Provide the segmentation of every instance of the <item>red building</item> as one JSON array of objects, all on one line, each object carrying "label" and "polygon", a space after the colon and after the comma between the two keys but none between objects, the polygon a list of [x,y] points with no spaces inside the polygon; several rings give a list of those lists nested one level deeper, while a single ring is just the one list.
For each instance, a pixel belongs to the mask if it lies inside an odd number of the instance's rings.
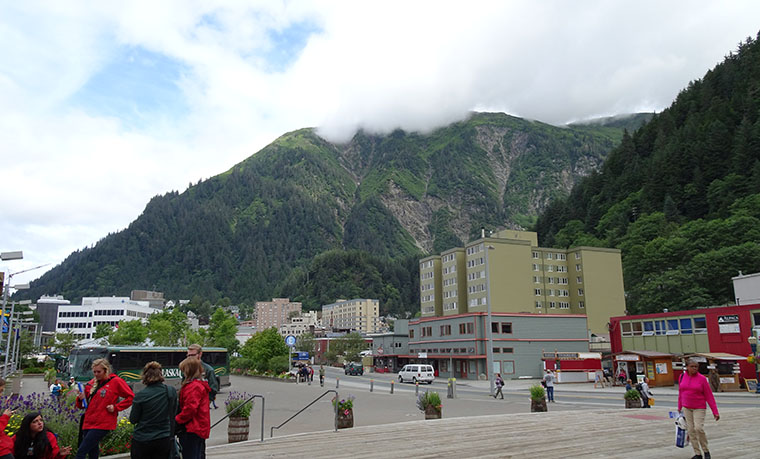
[{"label": "red building", "polygon": [[[760,304],[753,304],[699,309],[651,314],[611,317],[610,322],[610,340],[613,354],[625,351],[655,351],[674,355],[676,359],[684,355],[699,353],[723,353],[741,356],[747,356],[752,353],[748,338],[757,335],[760,330]],[[739,363],[741,379],[756,379],[755,366],[742,359]]]}]

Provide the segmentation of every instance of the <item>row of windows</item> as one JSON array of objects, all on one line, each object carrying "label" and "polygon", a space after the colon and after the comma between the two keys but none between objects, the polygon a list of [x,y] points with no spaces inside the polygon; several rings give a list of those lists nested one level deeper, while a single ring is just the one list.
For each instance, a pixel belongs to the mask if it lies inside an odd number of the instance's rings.
[{"label": "row of windows", "polygon": [[92,317],[92,311],[61,311],[57,314],[59,318],[82,317]]},{"label": "row of windows", "polygon": [[421,284],[421,291],[431,290],[434,289],[434,285],[433,283],[429,283],[427,284]]},{"label": "row of windows", "polygon": [[[560,277],[555,278],[553,277],[547,277],[545,281],[549,284],[553,284],[566,285],[568,284],[568,278],[564,277],[560,278]],[[542,281],[542,277],[538,276],[533,276],[533,279],[534,283],[541,283]]]},{"label": "row of windows", "polygon": [[[545,289],[545,296],[555,296],[556,292],[556,296],[565,297],[569,297],[569,291],[564,289]],[[542,289],[538,288],[534,290],[536,296],[542,296]],[[583,290],[579,288],[579,295],[583,295]]]},{"label": "row of windows", "polygon": [[118,321],[94,321],[93,324],[94,327],[96,327],[101,324],[107,324],[111,326],[115,326],[120,322]]},{"label": "row of windows", "polygon": [[434,265],[434,261],[432,260],[428,260],[428,261],[421,263],[420,267],[423,269],[428,268],[432,268]]},{"label": "row of windows", "polygon": [[59,323],[57,324],[57,328],[64,329],[85,328],[91,328],[92,324],[88,322],[73,322],[71,323]]},{"label": "row of windows", "polygon": [[447,263],[447,262],[451,262],[455,260],[455,253],[449,253],[451,254],[444,255],[442,258],[442,262]]},{"label": "row of windows", "polygon": [[482,244],[478,244],[478,245],[470,247],[468,247],[466,251],[467,255],[470,255],[478,253],[484,249]]},{"label": "row of windows", "polygon": [[482,265],[485,263],[485,259],[481,257],[473,259],[467,261],[467,267],[469,268],[477,266]]},{"label": "row of windows", "polygon": [[422,295],[421,298],[421,302],[425,302],[434,301],[435,299],[435,295]]},{"label": "row of windows", "polygon": [[472,285],[468,286],[468,293],[472,294],[486,291],[486,284],[484,283],[480,283],[482,284]]},{"label": "row of windows", "polygon": [[456,272],[456,265],[451,265],[453,266],[445,267],[443,269],[443,274],[448,274]]},{"label": "row of windows", "polygon": [[[547,304],[550,309],[556,309],[558,305],[560,309],[570,309],[570,302],[557,302],[551,301],[547,303]],[[542,301],[536,301],[535,304],[536,308],[543,308],[544,306]],[[585,308],[585,301],[578,301],[578,308]]]},{"label": "row of windows", "polygon": [[95,310],[95,316],[99,316],[118,315],[124,315],[124,310],[122,309],[117,309],[115,310],[110,309],[106,310]]},{"label": "row of windows", "polygon": [[421,280],[423,280],[430,279],[434,277],[434,273],[432,272],[424,272],[426,273],[421,273]]},{"label": "row of windows", "polygon": [[457,297],[458,294],[456,290],[448,290],[443,292],[443,297],[446,298],[450,298]]},{"label": "row of windows", "polygon": [[457,280],[454,276],[454,278],[445,279],[443,283],[443,286],[457,285]]},{"label": "row of windows", "polygon": [[456,310],[457,308],[457,302],[455,301],[451,302],[445,303],[443,305],[443,310],[445,311]]},{"label": "row of windows", "polygon": [[487,304],[487,300],[484,296],[480,298],[473,298],[469,300],[469,306],[474,306],[485,305]]},{"label": "row of windows", "polygon": [[[550,253],[546,253],[546,259],[549,260],[555,259],[558,260],[565,260],[566,258],[566,254],[562,253],[554,253],[548,252]],[[540,259],[540,254],[537,250],[532,252],[533,259]],[[579,258],[579,254],[577,254],[576,258]]]},{"label": "row of windows", "polygon": [[485,276],[485,272],[486,271],[483,270],[479,271],[468,273],[468,280],[470,281],[487,277]]},{"label": "row of windows", "polygon": [[[546,272],[556,272],[560,273],[564,272],[568,272],[568,268],[563,265],[547,265],[543,267]],[[537,264],[533,264],[532,269],[536,272],[541,271],[541,265]],[[576,265],[576,271],[580,271],[579,265]]]},{"label": "row of windows", "polygon": [[[434,306],[426,306],[422,307],[422,314],[430,314],[434,313]],[[410,332],[411,334],[411,331]]]},{"label": "row of windows", "polygon": [[[492,329],[492,333],[511,334],[513,333],[512,328],[512,322],[492,322],[491,325]],[[474,323],[471,322],[459,323],[459,335],[470,335],[474,334]],[[446,324],[444,325],[440,325],[439,336],[450,336],[452,332],[451,324]],[[426,326],[424,327],[420,327],[420,332],[422,337],[433,337],[432,329],[433,330],[432,326]],[[414,339],[414,329],[409,329],[409,338]]]},{"label": "row of windows", "polygon": [[631,322],[621,322],[621,330],[623,336],[642,336],[665,335],[690,334],[707,334],[706,321],[705,317],[695,317],[693,318],[669,319],[649,321]]}]

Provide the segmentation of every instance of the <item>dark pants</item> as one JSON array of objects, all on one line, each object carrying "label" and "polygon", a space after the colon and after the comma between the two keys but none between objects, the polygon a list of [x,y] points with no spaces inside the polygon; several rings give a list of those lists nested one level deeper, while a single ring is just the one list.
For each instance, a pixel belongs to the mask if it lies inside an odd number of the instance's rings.
[{"label": "dark pants", "polygon": [[554,387],[552,386],[547,386],[547,393],[548,401],[554,401]]},{"label": "dark pants", "polygon": [[642,403],[642,408],[650,408],[647,395],[640,391]]},{"label": "dark pants", "polygon": [[496,391],[494,395],[494,398],[497,398],[498,396],[502,396],[499,398],[503,399],[502,386],[496,386]]},{"label": "dark pants", "polygon": [[205,440],[199,436],[195,434],[187,432],[182,432],[178,437],[182,450],[182,459],[199,459],[205,455]]},{"label": "dark pants", "polygon": [[173,445],[173,437],[167,437],[149,441],[144,441],[133,440],[130,453],[130,457],[133,459],[167,459]]},{"label": "dark pants", "polygon": [[109,432],[109,430],[99,429],[88,429],[83,431],[83,437],[76,454],[76,459],[84,459],[87,457],[90,459],[98,459],[99,455],[99,443],[104,436]]}]

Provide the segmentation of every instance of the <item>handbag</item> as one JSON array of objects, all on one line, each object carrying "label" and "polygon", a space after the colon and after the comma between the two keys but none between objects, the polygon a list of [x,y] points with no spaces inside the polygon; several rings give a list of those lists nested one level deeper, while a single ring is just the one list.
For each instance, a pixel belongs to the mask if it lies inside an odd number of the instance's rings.
[{"label": "handbag", "polygon": [[676,430],[675,443],[676,447],[681,448],[685,448],[689,443],[689,437],[687,431],[684,427],[686,424],[685,417],[680,413],[675,422]]},{"label": "handbag", "polygon": [[648,404],[650,407],[655,405],[655,399],[651,397],[649,398],[648,399]]}]

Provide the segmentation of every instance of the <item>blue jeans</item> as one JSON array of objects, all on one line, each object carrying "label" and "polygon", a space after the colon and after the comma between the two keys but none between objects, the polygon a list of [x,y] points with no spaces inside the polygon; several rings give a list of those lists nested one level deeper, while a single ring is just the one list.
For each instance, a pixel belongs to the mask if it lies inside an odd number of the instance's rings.
[{"label": "blue jeans", "polygon": [[99,455],[99,443],[104,436],[109,432],[109,430],[99,429],[88,429],[83,431],[83,438],[77,450],[76,459],[85,459],[87,456],[90,459],[98,459]]},{"label": "blue jeans", "polygon": [[552,386],[547,386],[547,392],[548,400],[550,401],[554,401],[554,387]]},{"label": "blue jeans", "polygon": [[187,432],[182,432],[178,437],[182,450],[182,459],[199,459],[205,455],[205,440],[199,436],[195,434]]}]

